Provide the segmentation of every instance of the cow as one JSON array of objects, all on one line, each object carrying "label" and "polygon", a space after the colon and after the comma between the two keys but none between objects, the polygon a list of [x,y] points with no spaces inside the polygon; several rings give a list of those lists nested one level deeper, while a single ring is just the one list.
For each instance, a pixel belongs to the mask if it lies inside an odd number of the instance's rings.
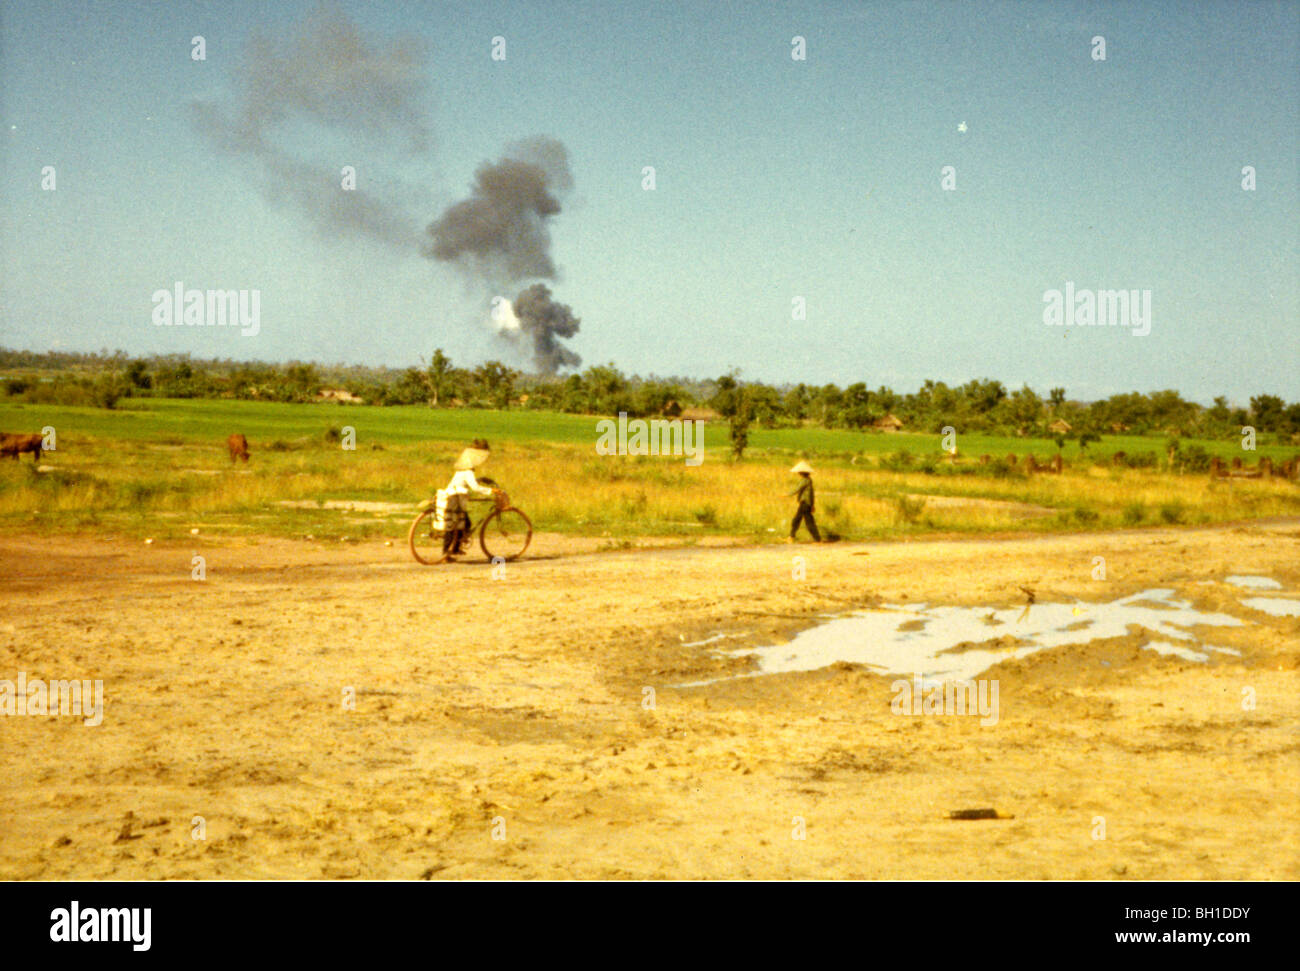
[{"label": "cow", "polygon": [[0,433],[0,456],[12,456],[16,461],[22,452],[33,452],[35,463],[39,463],[45,442],[41,434],[18,434]]},{"label": "cow", "polygon": [[227,444],[232,464],[241,458],[246,464],[249,459],[249,451],[247,439],[243,434],[236,433],[229,436]]}]

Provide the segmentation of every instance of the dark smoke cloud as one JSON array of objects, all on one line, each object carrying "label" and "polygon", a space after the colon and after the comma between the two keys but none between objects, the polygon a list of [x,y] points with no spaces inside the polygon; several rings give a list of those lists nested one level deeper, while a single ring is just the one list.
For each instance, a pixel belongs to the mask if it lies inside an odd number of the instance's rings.
[{"label": "dark smoke cloud", "polygon": [[562,367],[575,367],[582,363],[580,356],[561,344],[557,339],[573,337],[579,331],[580,319],[574,316],[570,307],[552,300],[550,288],[537,282],[521,292],[513,302],[513,311],[519,322],[521,338],[532,340],[535,363],[541,373],[554,374]]},{"label": "dark smoke cloud", "polygon": [[486,163],[478,168],[470,197],[450,206],[427,230],[429,237],[425,252],[435,260],[454,263],[471,275],[500,286],[534,278],[554,279],[557,271],[550,254],[551,239],[546,220],[560,212],[560,199],[572,186],[567,151],[559,141],[544,137],[537,137],[511,145],[497,163]]},{"label": "dark smoke cloud", "polygon": [[276,145],[277,134],[304,123],[327,128],[342,136],[368,141],[399,139],[409,152],[427,151],[430,139],[419,105],[425,89],[426,58],[418,41],[400,38],[387,44],[369,42],[343,12],[333,5],[320,5],[308,17],[297,34],[287,39],[253,35],[245,51],[239,99],[230,105],[207,102],[192,102],[191,115],[196,128],[221,153],[247,156],[257,161],[264,190],[273,200],[291,203],[325,231],[342,231],[409,249],[418,239],[417,224],[396,203],[360,188],[346,192],[340,187],[342,166],[348,159],[313,160]]}]

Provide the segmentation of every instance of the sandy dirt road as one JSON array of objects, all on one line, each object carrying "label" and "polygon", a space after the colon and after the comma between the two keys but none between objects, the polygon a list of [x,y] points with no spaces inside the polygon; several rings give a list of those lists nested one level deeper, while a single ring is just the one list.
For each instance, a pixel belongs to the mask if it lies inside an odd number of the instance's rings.
[{"label": "sandy dirt road", "polygon": [[[196,539],[182,546],[95,539],[0,537],[0,678],[102,678],[106,710],[97,728],[72,717],[0,716],[0,878],[830,878],[1295,879],[1300,876],[1300,824],[1294,811],[1300,767],[1299,618],[1269,616],[1239,604],[1246,592],[1221,582],[1229,574],[1262,574],[1300,591],[1300,520],[1279,523],[1059,537],[582,553],[584,542],[540,535],[532,553],[497,579],[481,559],[438,569],[417,566],[402,545]],[[674,686],[749,671],[750,659],[724,656],[694,642],[731,631],[730,646],[780,641],[826,612],[913,601],[1005,607],[1024,603],[1018,585],[1031,584],[1040,602],[1077,598],[1099,602],[1159,585],[1248,623],[1214,633],[1214,642],[1241,652],[1198,663],[1143,650],[1146,632],[1042,652],[989,670],[1000,683],[1000,720],[991,727],[968,715],[894,715],[889,678],[856,666]],[[987,805],[1015,818],[957,823],[948,811]],[[206,580],[192,580],[193,554],[205,557]],[[1106,557],[1107,580],[1093,580],[1094,556]],[[805,557],[806,578],[792,579],[793,556]]]}]

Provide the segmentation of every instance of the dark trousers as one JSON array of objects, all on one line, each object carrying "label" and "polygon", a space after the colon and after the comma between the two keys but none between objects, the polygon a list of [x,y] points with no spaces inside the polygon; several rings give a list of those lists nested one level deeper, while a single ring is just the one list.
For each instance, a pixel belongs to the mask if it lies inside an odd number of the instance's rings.
[{"label": "dark trousers", "polygon": [[472,525],[468,512],[468,502],[463,495],[452,495],[448,499],[445,515],[445,527],[443,537],[443,554],[462,552],[463,544],[471,533]]},{"label": "dark trousers", "polygon": [[813,514],[812,507],[805,503],[800,503],[791,525],[790,537],[794,538],[801,523],[805,523],[814,541],[820,542],[821,538]]}]

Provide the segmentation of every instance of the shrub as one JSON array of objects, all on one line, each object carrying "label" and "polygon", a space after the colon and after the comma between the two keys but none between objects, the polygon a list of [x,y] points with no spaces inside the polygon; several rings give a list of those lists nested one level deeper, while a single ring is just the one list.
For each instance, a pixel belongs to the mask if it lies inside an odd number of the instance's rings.
[{"label": "shrub", "polygon": [[1134,502],[1125,507],[1122,514],[1123,522],[1129,525],[1136,525],[1141,523],[1145,518],[1146,514],[1145,505],[1139,502]]},{"label": "shrub", "polygon": [[895,501],[895,507],[897,515],[901,520],[907,523],[916,523],[925,507],[925,498],[912,499],[906,495],[898,495]]},{"label": "shrub", "polygon": [[1196,473],[1208,472],[1211,462],[1211,457],[1204,447],[1198,444],[1193,444],[1182,450],[1180,454],[1181,465],[1184,471]]},{"label": "shrub", "polygon": [[1174,502],[1165,504],[1160,507],[1160,515],[1164,522],[1170,524],[1176,524],[1181,522],[1184,517],[1184,510],[1181,503]]}]

